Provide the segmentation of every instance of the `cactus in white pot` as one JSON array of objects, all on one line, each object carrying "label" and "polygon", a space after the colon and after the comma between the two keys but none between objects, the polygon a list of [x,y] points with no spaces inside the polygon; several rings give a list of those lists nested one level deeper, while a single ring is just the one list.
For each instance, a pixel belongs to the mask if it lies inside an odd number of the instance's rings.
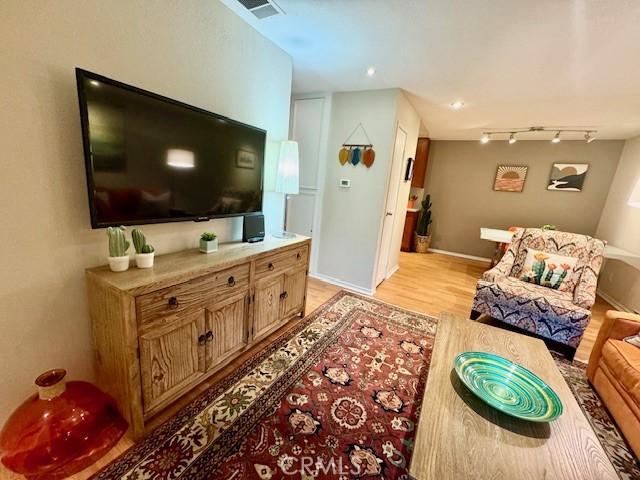
[{"label": "cactus in white pot", "polygon": [[130,245],[129,241],[127,241],[124,233],[125,229],[124,225],[119,227],[107,227],[107,233],[109,240],[109,256],[108,258],[110,267],[112,271],[117,272],[126,271],[129,267],[129,256],[127,255],[127,251]]},{"label": "cactus in white pot", "polygon": [[154,261],[154,247],[148,244],[147,244],[145,235],[138,229],[134,229],[132,232],[132,238],[136,252],[136,266],[139,268],[149,268],[153,267]]}]

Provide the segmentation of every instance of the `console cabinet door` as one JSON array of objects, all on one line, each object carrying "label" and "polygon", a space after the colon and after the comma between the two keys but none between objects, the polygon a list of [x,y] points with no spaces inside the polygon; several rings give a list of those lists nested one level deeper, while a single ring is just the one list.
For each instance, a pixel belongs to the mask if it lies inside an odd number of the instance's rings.
[{"label": "console cabinet door", "polygon": [[303,267],[292,270],[286,272],[284,280],[283,308],[282,318],[288,318],[301,312],[304,304],[306,289],[306,267]]},{"label": "console cabinet door", "polygon": [[255,294],[254,325],[253,339],[257,339],[267,333],[282,320],[282,297],[284,282],[284,275],[277,275],[256,281]]},{"label": "console cabinet door", "polygon": [[248,304],[249,292],[247,291],[232,296],[215,303],[212,307],[207,309],[206,328],[206,369],[210,370],[238,351],[246,347],[248,343]]},{"label": "console cabinet door", "polygon": [[198,311],[183,317],[178,317],[163,326],[150,330],[139,337],[140,358],[143,398],[145,415],[149,414],[178,396],[182,391],[197,381],[205,372],[205,361],[203,345],[203,338],[198,339],[204,331],[205,321],[204,309],[198,309]]}]

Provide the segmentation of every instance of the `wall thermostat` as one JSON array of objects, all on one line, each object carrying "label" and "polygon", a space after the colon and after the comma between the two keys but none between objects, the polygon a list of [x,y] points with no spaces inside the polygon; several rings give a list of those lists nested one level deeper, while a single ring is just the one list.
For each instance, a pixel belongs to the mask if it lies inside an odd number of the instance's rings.
[{"label": "wall thermostat", "polygon": [[350,188],[351,183],[350,179],[340,179],[339,184],[340,187],[343,188]]}]

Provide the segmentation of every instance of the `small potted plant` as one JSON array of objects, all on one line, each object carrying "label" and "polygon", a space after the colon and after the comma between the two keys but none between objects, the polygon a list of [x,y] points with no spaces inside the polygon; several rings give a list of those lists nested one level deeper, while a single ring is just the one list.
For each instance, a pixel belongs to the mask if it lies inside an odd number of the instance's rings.
[{"label": "small potted plant", "polygon": [[430,226],[432,222],[431,217],[431,206],[430,195],[427,195],[425,199],[422,203],[422,211],[417,228],[416,229],[414,237],[414,250],[419,253],[427,253],[430,246],[431,239]]},{"label": "small potted plant", "polygon": [[218,242],[217,235],[212,232],[206,232],[201,235],[199,245],[199,251],[203,253],[209,253],[214,252],[218,250]]},{"label": "small potted plant", "polygon": [[149,268],[153,267],[154,261],[154,247],[146,242],[146,238],[140,229],[134,229],[132,232],[132,238],[135,250],[136,250],[136,264],[138,268]]},{"label": "small potted plant", "polygon": [[115,272],[120,272],[128,270],[129,266],[129,256],[126,254],[130,244],[126,239],[124,233],[125,229],[124,225],[119,227],[107,227],[107,233],[109,240],[109,261],[110,269]]},{"label": "small potted plant", "polygon": [[415,194],[410,196],[408,201],[407,208],[411,209],[415,208],[415,203],[418,198],[419,197]]}]

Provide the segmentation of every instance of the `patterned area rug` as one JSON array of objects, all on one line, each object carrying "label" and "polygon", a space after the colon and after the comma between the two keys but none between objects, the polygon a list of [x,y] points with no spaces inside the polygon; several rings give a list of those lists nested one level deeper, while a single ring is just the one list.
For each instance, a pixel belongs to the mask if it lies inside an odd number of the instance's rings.
[{"label": "patterned area rug", "polygon": [[[96,475],[94,479],[259,479],[263,480],[288,478],[345,480],[350,478],[409,479],[408,471],[436,328],[437,320],[347,292],[340,292],[299,324],[187,407]],[[623,480],[640,477],[632,456],[600,403],[584,379],[584,369],[558,358],[558,363]]]}]

